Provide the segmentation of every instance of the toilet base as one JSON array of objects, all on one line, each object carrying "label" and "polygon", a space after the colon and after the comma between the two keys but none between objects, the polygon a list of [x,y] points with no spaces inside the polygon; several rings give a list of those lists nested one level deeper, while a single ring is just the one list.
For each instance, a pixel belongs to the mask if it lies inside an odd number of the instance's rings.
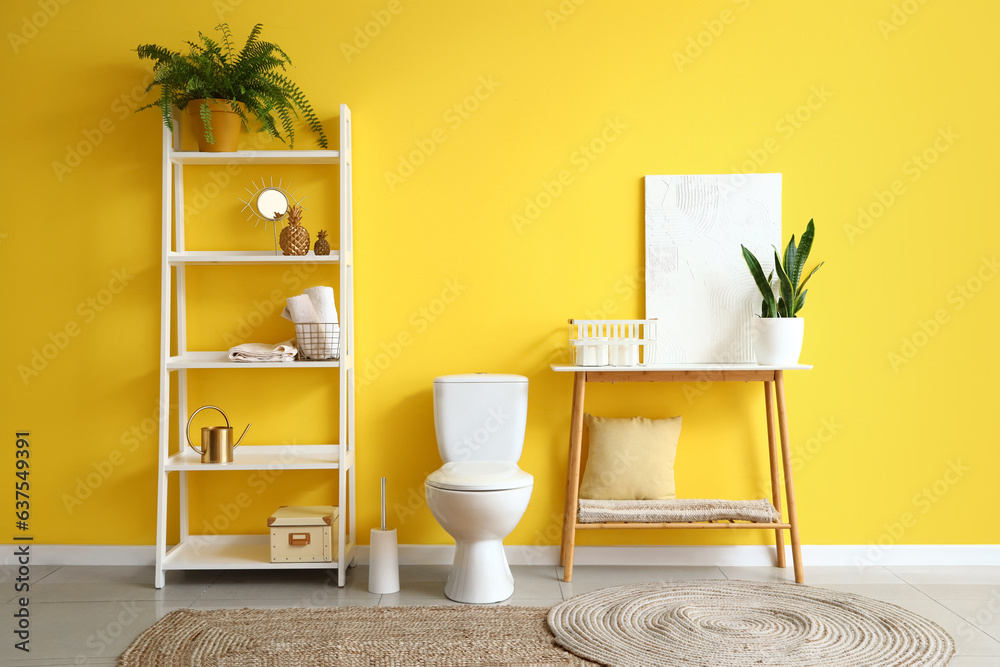
[{"label": "toilet base", "polygon": [[456,551],[452,569],[445,587],[445,595],[450,599],[458,602],[483,604],[499,602],[508,599],[514,592],[514,580],[500,539],[464,542],[456,542]]}]

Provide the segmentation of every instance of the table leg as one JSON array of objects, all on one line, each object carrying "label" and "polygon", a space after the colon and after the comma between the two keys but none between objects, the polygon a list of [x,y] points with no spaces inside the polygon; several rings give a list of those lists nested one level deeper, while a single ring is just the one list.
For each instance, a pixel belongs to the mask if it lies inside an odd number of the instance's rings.
[{"label": "table leg", "polygon": [[560,562],[564,569],[564,582],[571,582],[572,574],[580,475],[586,372],[575,372],[574,377],[573,402],[572,407],[566,494]]},{"label": "table leg", "polygon": [[775,374],[775,385],[784,477],[785,481],[792,548],[792,556],[796,583],[804,583],[804,578],[801,559],[800,542],[797,518],[787,418],[783,377],[783,371],[778,370]]},{"label": "table leg", "polygon": [[[764,386],[766,409],[766,415],[771,484],[772,502],[775,508],[780,514],[782,509],[779,470],[779,460],[778,456],[774,421],[773,392],[773,385],[772,381],[765,381]],[[782,529],[775,529],[777,567],[782,568],[786,567],[786,559],[784,541],[784,534]]]}]

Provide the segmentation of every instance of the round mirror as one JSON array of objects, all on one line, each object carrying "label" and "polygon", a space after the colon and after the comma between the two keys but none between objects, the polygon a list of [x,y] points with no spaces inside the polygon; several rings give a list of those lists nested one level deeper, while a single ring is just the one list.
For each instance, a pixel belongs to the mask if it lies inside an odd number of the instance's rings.
[{"label": "round mirror", "polygon": [[277,220],[284,216],[287,212],[289,207],[287,199],[284,193],[280,190],[276,188],[267,188],[260,191],[256,201],[256,207],[260,215],[264,218],[270,220]]}]

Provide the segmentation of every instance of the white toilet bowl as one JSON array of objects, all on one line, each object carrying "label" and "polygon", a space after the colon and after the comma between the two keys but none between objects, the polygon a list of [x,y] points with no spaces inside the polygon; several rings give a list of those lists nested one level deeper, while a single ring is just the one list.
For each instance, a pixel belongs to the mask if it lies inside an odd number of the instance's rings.
[{"label": "white toilet bowl", "polygon": [[503,541],[514,529],[527,509],[533,486],[533,477],[518,467],[525,434],[528,380],[523,375],[467,374],[438,377],[434,382],[435,431],[443,466],[428,476],[425,485],[427,503],[434,517],[457,542],[454,563],[445,588],[447,598],[464,603],[494,603],[510,598],[514,589],[513,579],[503,548]]},{"label": "white toilet bowl", "polygon": [[445,596],[455,601],[469,603],[491,603],[506,600],[514,593],[514,582],[503,547],[503,541],[517,525],[528,506],[532,490],[532,485],[508,489],[483,491],[447,489],[436,487],[429,480],[425,486],[428,507],[439,523],[455,539],[456,549],[453,565],[445,587]]}]

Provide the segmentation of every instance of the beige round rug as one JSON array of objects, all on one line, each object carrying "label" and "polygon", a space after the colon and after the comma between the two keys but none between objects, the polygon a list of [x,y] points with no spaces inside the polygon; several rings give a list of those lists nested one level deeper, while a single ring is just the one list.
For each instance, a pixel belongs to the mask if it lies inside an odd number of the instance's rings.
[{"label": "beige round rug", "polygon": [[718,580],[698,580],[624,585],[577,596],[550,609],[547,622],[558,643],[581,657],[610,665],[654,665],[730,667],[806,665],[840,667],[947,665],[954,653],[954,641],[940,626],[900,607],[861,596],[802,585]]}]

